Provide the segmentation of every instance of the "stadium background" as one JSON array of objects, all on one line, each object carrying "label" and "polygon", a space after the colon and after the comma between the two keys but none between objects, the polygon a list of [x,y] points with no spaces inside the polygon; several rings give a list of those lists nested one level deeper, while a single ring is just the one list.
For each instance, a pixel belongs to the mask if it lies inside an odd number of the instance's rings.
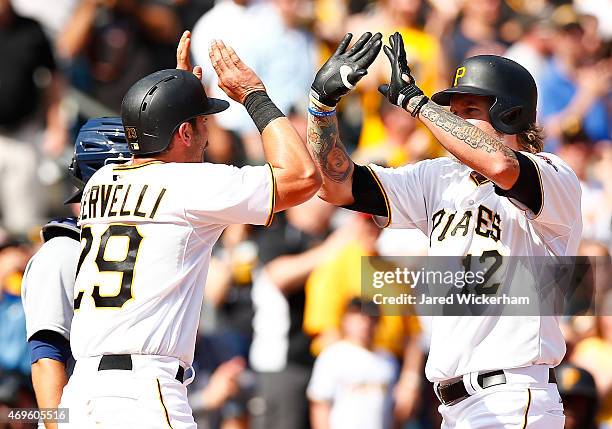
[{"label": "stadium background", "polygon": [[[547,133],[545,150],[556,153],[570,164],[581,180],[584,231],[580,254],[608,258],[612,249],[612,140],[610,124],[612,109],[612,0],[603,0],[217,0],[0,0],[0,263],[0,407],[33,406],[23,312],[20,301],[20,281],[25,264],[40,244],[38,229],[49,217],[68,215],[76,209],[61,205],[72,189],[66,173],[78,127],[89,117],[117,115],[123,94],[139,78],[158,69],[175,67],[175,47],[184,28],[193,30],[193,63],[203,65],[209,95],[220,95],[207,56],[208,40],[218,37],[230,43],[263,80],[272,99],[305,135],[307,95],[314,73],[345,32],[381,31],[385,37],[397,29],[404,35],[409,63],[426,95],[448,85],[456,64],[468,56],[486,53],[507,55],[531,70],[539,89],[539,121]],[[428,240],[416,231],[378,231],[368,219],[314,200],[277,217],[271,228],[230,226],[214,250],[196,353],[197,380],[190,386],[191,402],[200,427],[291,429],[308,427],[307,384],[316,355],[345,334],[339,327],[347,305],[359,292],[359,257],[363,255],[423,255]],[[382,54],[355,91],[338,106],[342,139],[357,161],[397,166],[444,154],[441,148],[413,118],[383,101],[375,89],[389,74]],[[437,426],[436,398],[421,373],[427,351],[427,319],[382,317],[377,323],[374,344],[395,356],[402,376],[390,393],[398,399],[394,412],[401,428],[432,428]],[[597,406],[599,428],[612,428],[612,317],[567,317],[562,324],[568,345],[566,360],[592,373],[597,390],[588,402]],[[243,108],[234,104],[211,124],[208,161],[239,165],[263,163],[259,136]],[[595,280],[603,308],[612,315],[611,269],[609,264],[599,264]],[[356,392],[351,413],[370,412]],[[560,385],[571,390],[579,377],[561,377]]]}]

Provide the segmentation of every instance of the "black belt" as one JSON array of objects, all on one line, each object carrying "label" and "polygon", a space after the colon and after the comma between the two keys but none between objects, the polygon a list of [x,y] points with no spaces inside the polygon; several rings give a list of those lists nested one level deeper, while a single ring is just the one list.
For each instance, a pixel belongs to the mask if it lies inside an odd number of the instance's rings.
[{"label": "black belt", "polygon": [[[107,370],[132,370],[133,366],[132,362],[131,355],[127,354],[118,354],[114,355],[103,355],[99,362],[98,371]],[[185,369],[180,365],[179,365],[175,379],[181,383],[183,383],[184,379]]]},{"label": "black belt", "polygon": [[[439,384],[437,387],[437,393],[439,398],[444,405],[453,405],[458,403],[470,396],[466,389],[462,379],[458,380],[459,381],[444,385]],[[477,377],[477,382],[481,388],[485,389],[494,386],[507,383],[505,374],[503,370],[493,371],[480,373]],[[554,369],[550,367],[548,381],[550,383],[556,383],[556,378]]]}]

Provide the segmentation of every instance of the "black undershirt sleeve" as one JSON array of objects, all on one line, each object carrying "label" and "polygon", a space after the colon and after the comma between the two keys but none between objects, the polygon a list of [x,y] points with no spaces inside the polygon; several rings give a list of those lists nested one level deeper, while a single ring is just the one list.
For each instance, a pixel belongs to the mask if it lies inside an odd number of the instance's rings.
[{"label": "black undershirt sleeve", "polygon": [[512,188],[508,190],[504,190],[496,185],[494,186],[496,194],[506,197],[515,199],[523,204],[527,207],[534,213],[539,213],[542,207],[543,201],[543,192],[536,164],[527,156],[519,152],[515,152],[519,165],[519,176]]},{"label": "black undershirt sleeve", "polygon": [[342,207],[351,210],[366,213],[373,215],[387,217],[389,216],[383,193],[379,185],[375,179],[370,169],[365,166],[355,164],[355,166],[352,177],[352,193],[354,200],[353,204]]}]

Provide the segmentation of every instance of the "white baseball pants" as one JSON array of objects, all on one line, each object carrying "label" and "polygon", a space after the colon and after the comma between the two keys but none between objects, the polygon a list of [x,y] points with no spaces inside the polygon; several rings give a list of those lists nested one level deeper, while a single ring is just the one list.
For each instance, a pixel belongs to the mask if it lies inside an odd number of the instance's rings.
[{"label": "white baseball pants", "polygon": [[[441,429],[563,429],[565,420],[563,413],[563,405],[556,384],[548,382],[548,366],[533,366],[533,367],[504,370],[506,377],[507,383],[483,389],[475,383],[463,383],[467,386],[475,386],[473,395],[452,406],[441,405],[438,409],[443,418]],[[469,379],[473,375],[467,374],[463,380]]]},{"label": "white baseball pants", "polygon": [[179,364],[177,358],[146,355],[132,355],[133,370],[98,370],[100,356],[77,360],[72,376],[64,389],[59,408],[69,408],[69,423],[59,425],[60,428],[82,429],[97,428],[120,429],[124,428],[161,429],[197,429],[192,415],[192,411],[188,403],[186,386],[175,379]]}]

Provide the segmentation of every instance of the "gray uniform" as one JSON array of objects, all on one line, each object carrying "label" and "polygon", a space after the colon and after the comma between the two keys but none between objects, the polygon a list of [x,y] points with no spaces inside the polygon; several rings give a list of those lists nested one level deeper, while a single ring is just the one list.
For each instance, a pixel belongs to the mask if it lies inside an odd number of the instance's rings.
[{"label": "gray uniform", "polygon": [[44,330],[50,330],[60,334],[69,340],[70,330],[73,314],[74,286],[76,271],[80,250],[80,243],[74,239],[66,236],[56,236],[45,243],[31,259],[26,268],[22,284],[22,297],[26,318],[26,327],[28,340],[37,332]]}]

